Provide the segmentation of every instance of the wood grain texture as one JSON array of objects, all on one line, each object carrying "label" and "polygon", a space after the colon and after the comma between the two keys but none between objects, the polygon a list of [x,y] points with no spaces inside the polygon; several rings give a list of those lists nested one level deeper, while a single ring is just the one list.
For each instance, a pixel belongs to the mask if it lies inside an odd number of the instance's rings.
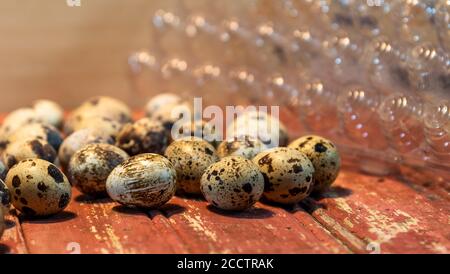
[{"label": "wood grain texture", "polygon": [[350,172],[342,172],[332,190],[315,199],[309,198],[304,202],[310,213],[336,236],[346,243],[350,245],[355,252],[368,252],[366,244],[379,245],[381,253],[448,253],[450,249],[450,206],[445,199],[425,196],[403,183],[389,178],[381,178],[366,176]]},{"label": "wood grain texture", "polygon": [[10,214],[5,217],[6,229],[0,241],[0,254],[20,254],[29,253],[24,237],[21,225],[18,219],[14,209],[12,209]]},{"label": "wood grain texture", "polygon": [[[46,219],[28,219],[16,214],[13,209],[7,219],[8,226],[0,243],[0,253],[194,253],[409,253],[450,253],[450,205],[446,194],[426,186],[403,182],[395,178],[371,176],[344,169],[330,191],[320,196],[311,197],[292,207],[279,207],[258,202],[250,211],[229,213],[212,208],[203,199],[175,197],[167,204],[158,210],[144,211],[126,208],[108,199],[91,200],[74,189],[73,200],[64,212]],[[141,117],[143,112],[136,112],[135,118]]]}]

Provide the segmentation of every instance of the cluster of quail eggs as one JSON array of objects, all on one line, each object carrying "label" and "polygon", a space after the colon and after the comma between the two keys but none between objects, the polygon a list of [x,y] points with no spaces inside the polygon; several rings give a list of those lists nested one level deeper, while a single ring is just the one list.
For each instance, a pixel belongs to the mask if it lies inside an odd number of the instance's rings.
[{"label": "cluster of quail eggs", "polygon": [[[222,138],[222,130],[203,120],[191,120],[196,115],[190,102],[175,94],[163,93],[152,98],[146,105],[144,118],[134,121],[130,110],[127,105],[116,99],[104,96],[91,98],[66,115],[57,103],[47,100],[36,101],[30,108],[22,108],[12,112],[5,118],[0,130],[0,236],[3,231],[3,216],[9,212],[11,205],[26,216],[49,216],[64,210],[72,199],[72,187],[76,188],[83,194],[94,198],[108,196],[116,202],[130,207],[157,208],[168,202],[175,194],[186,195],[202,195],[211,205],[224,210],[245,210],[261,199],[280,204],[295,204],[314,192],[324,192],[335,180],[340,170],[340,157],[334,144],[325,138],[312,135],[302,137],[288,144],[287,128],[274,116],[254,111],[247,111],[232,121],[226,129],[226,133],[233,132],[230,138]],[[181,117],[190,121],[177,125]]]}]

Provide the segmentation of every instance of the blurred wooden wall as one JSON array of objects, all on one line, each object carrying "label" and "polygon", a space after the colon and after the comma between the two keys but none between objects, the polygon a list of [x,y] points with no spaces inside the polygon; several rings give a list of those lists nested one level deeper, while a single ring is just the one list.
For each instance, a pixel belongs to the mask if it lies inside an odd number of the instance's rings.
[{"label": "blurred wooden wall", "polygon": [[108,94],[126,100],[132,104],[138,104],[140,100],[133,95],[127,77],[127,57],[132,51],[147,47],[150,39],[150,17],[157,7],[168,5],[166,0],[81,0],[81,7],[69,7],[65,0],[1,0],[0,5],[0,112],[9,111],[20,106],[28,105],[37,98],[47,98],[59,101],[67,108],[73,107],[82,100],[95,94]]}]

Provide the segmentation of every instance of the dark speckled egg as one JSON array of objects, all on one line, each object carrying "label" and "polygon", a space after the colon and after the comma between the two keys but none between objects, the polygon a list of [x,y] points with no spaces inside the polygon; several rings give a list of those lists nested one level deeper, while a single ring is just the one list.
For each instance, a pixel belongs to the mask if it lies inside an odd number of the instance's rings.
[{"label": "dark speckled egg", "polygon": [[106,144],[89,144],[74,154],[71,159],[68,168],[68,176],[71,183],[83,193],[93,196],[106,196],[106,182],[107,178],[113,169],[129,157],[126,152],[112,145]]},{"label": "dark speckled egg", "polygon": [[64,111],[61,106],[56,103],[56,102],[49,100],[44,100],[40,99],[42,100],[38,100],[33,103],[33,108],[37,115],[43,122],[51,125],[59,129],[62,125],[64,117]]},{"label": "dark speckled egg", "polygon": [[12,143],[10,143],[5,150],[2,155],[2,159],[9,169],[18,162],[22,160],[29,159],[42,159],[54,163],[57,155],[55,149],[48,143],[44,140],[38,139],[31,140],[19,141]]},{"label": "dark speckled egg", "polygon": [[121,128],[120,126],[124,124],[132,121],[132,116],[131,111],[126,104],[117,99],[105,96],[98,96],[90,99],[85,102],[73,111],[66,120],[64,124],[64,131],[66,135],[68,135],[77,130],[85,128],[101,128],[105,131],[109,131],[111,136],[115,136],[119,132]]},{"label": "dark speckled egg", "polygon": [[335,145],[330,141],[319,136],[309,135],[300,138],[292,142],[289,146],[290,148],[294,148],[305,154],[310,159],[314,166],[315,170],[314,179],[315,179],[314,192],[322,192],[328,189],[330,186],[336,179],[339,173],[341,164],[339,153]]},{"label": "dark speckled egg", "polygon": [[218,146],[217,151],[218,155],[222,158],[228,156],[242,156],[246,158],[251,160],[253,158],[259,153],[267,149],[268,149],[260,140],[254,137],[248,136],[243,136],[236,138],[232,138],[228,140],[225,140]]},{"label": "dark speckled egg", "polygon": [[144,118],[137,121],[133,124],[129,124],[125,125],[117,136],[116,141],[116,145],[125,151],[130,155],[135,155],[145,153],[163,154],[169,142],[169,134],[161,122],[152,120],[148,118]]},{"label": "dark speckled egg", "polygon": [[114,144],[113,138],[106,133],[100,130],[88,128],[89,129],[82,129],[74,132],[65,139],[61,145],[58,154],[58,158],[61,165],[64,169],[66,169],[72,156],[79,150],[85,146],[89,144],[95,143],[99,143]]},{"label": "dark speckled egg", "polygon": [[0,208],[0,240],[3,235],[6,225],[5,226],[4,214],[5,216],[4,212],[4,209],[2,208]]},{"label": "dark speckled egg", "polygon": [[311,192],[313,188],[313,181],[314,169],[313,165],[306,155],[292,148],[286,148],[273,148],[260,153],[252,161],[258,165],[261,172],[264,178],[265,188],[263,196],[270,201],[283,204],[293,204],[299,202],[308,196]]},{"label": "dark speckled egg", "polygon": [[135,156],[128,159],[114,169],[109,176],[106,183],[106,188],[109,195],[112,199],[126,206],[134,206],[148,208],[156,208],[163,205],[171,199],[175,193],[176,187],[176,172],[170,161],[164,157],[156,154],[149,153]]},{"label": "dark speckled egg", "polygon": [[11,198],[9,190],[7,186],[3,181],[4,180],[0,180],[0,209],[4,208],[3,209],[5,214],[8,213],[10,206]]},{"label": "dark speckled egg", "polygon": [[287,130],[285,126],[278,118],[267,113],[254,110],[244,112],[240,115],[227,126],[227,136],[232,137],[246,135],[258,138],[269,148],[280,146],[287,146],[289,138]]},{"label": "dark speckled egg", "polygon": [[182,102],[182,98],[176,94],[170,93],[161,93],[151,98],[147,103],[145,107],[145,112],[147,116],[150,116],[161,108],[167,105],[176,104],[178,104]]},{"label": "dark speckled egg", "polygon": [[251,161],[241,156],[230,156],[224,158],[208,167],[201,179],[201,191],[208,202],[221,209],[228,210],[244,210],[249,208],[259,200],[264,190],[264,180],[263,176],[259,170],[258,166]]},{"label": "dark speckled egg", "polygon": [[29,124],[33,123],[42,122],[33,109],[29,108],[20,108],[8,114],[4,119],[2,124],[0,128],[0,148],[4,148],[7,144],[7,141],[10,135],[23,126]]},{"label": "dark speckled egg", "polygon": [[181,136],[180,138],[185,137],[196,137],[201,138],[210,143],[212,146],[217,147],[222,139],[221,133],[216,129],[215,125],[207,122],[208,121],[198,119],[194,121],[188,121],[181,125],[178,131]]},{"label": "dark speckled egg", "polygon": [[71,186],[65,175],[54,165],[47,161],[39,159],[28,159],[20,162],[9,170],[7,176],[6,183],[11,193],[13,206],[24,214],[32,216],[45,216],[55,214],[63,210],[69,203],[71,199]]},{"label": "dark speckled egg", "polygon": [[58,129],[51,125],[44,124],[40,123],[33,123],[25,125],[11,134],[8,140],[9,143],[13,143],[19,141],[34,139],[39,139],[48,142],[57,152],[63,140],[62,136],[58,130]]},{"label": "dark speckled egg", "polygon": [[4,163],[2,159],[0,159],[0,179],[3,180],[6,178],[6,173],[7,175],[8,168],[5,163]]},{"label": "dark speckled egg", "polygon": [[177,173],[177,192],[181,194],[185,193],[192,194],[200,194],[200,180],[207,167],[219,160],[219,158],[213,146],[207,142],[197,137],[185,137],[175,141],[165,150],[165,155],[171,162],[175,168]]}]

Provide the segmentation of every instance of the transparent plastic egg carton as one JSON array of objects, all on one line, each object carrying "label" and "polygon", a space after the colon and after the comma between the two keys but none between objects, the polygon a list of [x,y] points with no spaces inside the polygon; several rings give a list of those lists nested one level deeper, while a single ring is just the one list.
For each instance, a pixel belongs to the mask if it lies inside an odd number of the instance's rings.
[{"label": "transparent plastic egg carton", "polygon": [[331,1],[291,0],[279,1],[249,0],[231,4],[224,1],[186,1],[173,2],[154,12],[149,29],[152,41],[147,50],[135,52],[129,58],[129,65],[135,90],[146,95],[163,91],[180,93],[186,96],[202,96],[209,104],[230,105],[280,105],[285,114],[281,118],[288,121],[293,138],[309,133],[323,135],[338,143],[347,165],[377,175],[402,174],[404,179],[441,186],[448,191],[450,178],[450,3],[444,0],[428,1]]}]

